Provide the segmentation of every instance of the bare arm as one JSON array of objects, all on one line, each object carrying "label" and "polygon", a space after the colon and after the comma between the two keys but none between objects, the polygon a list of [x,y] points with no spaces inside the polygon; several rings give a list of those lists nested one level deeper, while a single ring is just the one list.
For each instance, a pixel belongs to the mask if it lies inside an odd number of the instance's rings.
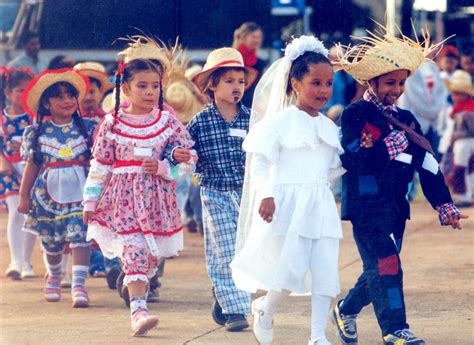
[{"label": "bare arm", "polygon": [[26,165],[22,179],[20,190],[19,195],[20,193],[20,200],[18,210],[21,213],[27,213],[31,208],[31,190],[33,186],[40,168],[40,167],[35,164],[30,158]]}]

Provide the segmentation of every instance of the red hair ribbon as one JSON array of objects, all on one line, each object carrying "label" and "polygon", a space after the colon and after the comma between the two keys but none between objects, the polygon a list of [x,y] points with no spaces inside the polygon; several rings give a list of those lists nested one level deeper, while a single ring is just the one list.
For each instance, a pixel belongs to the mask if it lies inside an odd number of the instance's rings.
[{"label": "red hair ribbon", "polygon": [[17,68],[18,71],[26,73],[32,76],[34,76],[34,74],[30,67],[23,67],[21,66]]},{"label": "red hair ribbon", "polygon": [[5,75],[7,80],[11,79],[10,78],[10,73],[11,73],[16,69],[13,67],[8,68],[5,66],[1,66],[0,75],[1,76]]},{"label": "red hair ribbon", "polygon": [[124,72],[125,66],[124,60],[123,59],[119,61],[118,64],[117,74],[121,76],[122,76]]}]

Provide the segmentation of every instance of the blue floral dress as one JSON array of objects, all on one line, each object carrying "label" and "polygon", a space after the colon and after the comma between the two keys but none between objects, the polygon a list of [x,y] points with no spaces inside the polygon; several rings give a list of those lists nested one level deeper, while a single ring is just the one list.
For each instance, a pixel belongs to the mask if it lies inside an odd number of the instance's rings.
[{"label": "blue floral dress", "polygon": [[5,112],[0,117],[0,142],[4,155],[13,166],[15,170],[15,174],[9,175],[0,174],[0,201],[11,195],[17,195],[19,192],[19,188],[24,168],[24,163],[19,153],[15,154],[12,148],[12,141],[20,142],[25,128],[31,124],[31,120],[28,114],[14,115],[10,115]]},{"label": "blue floral dress", "polygon": [[[38,141],[43,163],[34,184],[32,191],[32,208],[29,212],[23,230],[39,235],[42,239],[43,249],[48,253],[53,255],[62,253],[66,242],[71,243],[71,247],[86,246],[86,238],[87,226],[83,223],[82,212],[82,199],[83,189],[86,178],[89,159],[87,139],[82,136],[79,127],[73,122],[63,125],[58,125],[49,120],[42,124]],[[25,131],[22,147],[22,155],[25,160],[31,159],[33,154],[32,150],[35,133],[38,129],[38,125],[28,127]],[[84,119],[85,126],[90,136],[94,129],[96,122]]]}]

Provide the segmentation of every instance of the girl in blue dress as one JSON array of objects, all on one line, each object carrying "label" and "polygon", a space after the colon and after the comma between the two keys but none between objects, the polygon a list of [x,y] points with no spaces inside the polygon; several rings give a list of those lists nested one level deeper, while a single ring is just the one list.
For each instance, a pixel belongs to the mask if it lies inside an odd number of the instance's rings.
[{"label": "girl in blue dress", "polygon": [[42,249],[47,255],[48,276],[45,283],[44,294],[47,302],[56,302],[60,299],[61,257],[66,243],[72,248],[73,270],[72,295],[73,307],[88,307],[89,300],[85,285],[89,262],[89,244],[86,240],[87,227],[82,220],[82,195],[90,154],[90,138],[95,122],[82,119],[78,111],[78,103],[85,95],[87,84],[85,77],[70,69],[46,71],[34,78],[27,88],[23,103],[27,111],[38,116],[38,123],[25,129],[22,147],[22,156],[27,162],[20,190],[20,200],[19,211],[27,214],[24,230],[40,236]]},{"label": "girl in blue dress", "polygon": [[[21,231],[24,221],[24,216],[17,211],[19,200],[18,193],[24,166],[19,152],[23,133],[26,127],[32,123],[30,117],[24,110],[22,103],[22,94],[26,87],[33,77],[31,71],[22,68],[16,69],[8,69],[2,66],[0,72],[1,76],[0,87],[0,201],[5,202],[8,209],[7,235],[10,252],[10,262],[5,275],[14,280],[36,276],[30,263],[36,237]],[[5,105],[8,100],[8,106]]]}]

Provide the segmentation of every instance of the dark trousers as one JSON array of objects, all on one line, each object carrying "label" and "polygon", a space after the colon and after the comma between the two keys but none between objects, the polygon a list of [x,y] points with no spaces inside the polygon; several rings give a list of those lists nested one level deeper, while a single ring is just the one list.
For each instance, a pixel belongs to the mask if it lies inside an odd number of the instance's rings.
[{"label": "dark trousers", "polygon": [[366,306],[372,303],[383,335],[393,332],[400,329],[409,328],[406,319],[403,286],[403,273],[399,253],[401,249],[406,220],[397,218],[391,220],[383,217],[369,221],[353,221],[353,233],[363,264],[363,272],[344,300],[340,309],[342,314],[349,315],[356,315]]}]

